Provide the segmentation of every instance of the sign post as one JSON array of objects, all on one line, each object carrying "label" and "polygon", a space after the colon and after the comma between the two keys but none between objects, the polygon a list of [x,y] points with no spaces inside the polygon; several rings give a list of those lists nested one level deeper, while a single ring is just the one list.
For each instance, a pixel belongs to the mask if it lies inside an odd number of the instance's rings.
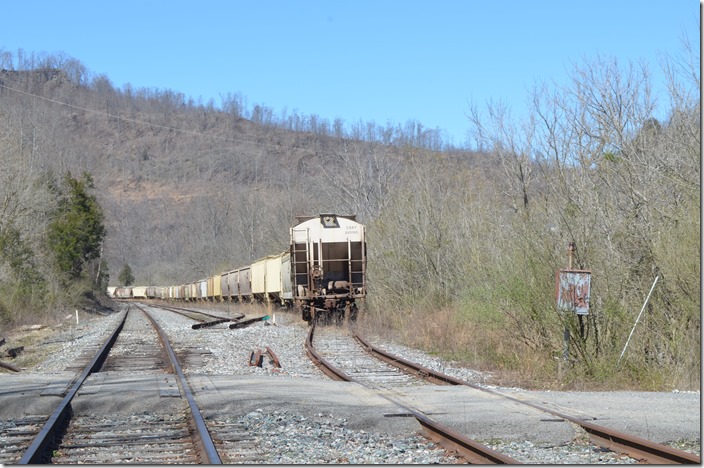
[{"label": "sign post", "polygon": [[[556,298],[558,310],[562,313],[573,313],[577,314],[580,326],[580,337],[584,340],[584,331],[583,316],[588,315],[589,311],[591,270],[579,270],[573,269],[573,256],[576,249],[574,242],[570,242],[568,248],[568,268],[559,270],[556,275]],[[563,337],[564,342],[563,351],[563,360],[566,364],[569,359],[569,352],[570,332],[568,326],[565,325]]]}]

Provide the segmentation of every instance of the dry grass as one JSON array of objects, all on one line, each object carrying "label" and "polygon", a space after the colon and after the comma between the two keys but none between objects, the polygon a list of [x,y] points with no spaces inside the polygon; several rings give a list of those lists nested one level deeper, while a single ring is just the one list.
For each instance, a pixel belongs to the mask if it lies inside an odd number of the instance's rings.
[{"label": "dry grass", "polygon": [[423,314],[425,318],[422,326],[407,327],[399,334],[403,342],[413,347],[417,347],[470,368],[492,373],[486,383],[498,385],[521,386],[525,388],[542,388],[552,379],[550,366],[546,369],[545,359],[515,341],[505,328],[473,323],[458,318],[457,310],[449,308],[443,308]]},{"label": "dry grass", "polygon": [[[47,357],[60,349],[59,341],[65,341],[66,337],[59,337],[60,334],[75,333],[80,333],[79,328],[91,320],[100,318],[95,314],[79,310],[78,315],[80,321],[77,327],[75,313],[58,312],[51,316],[43,316],[41,320],[36,323],[28,323],[26,319],[24,325],[19,325],[0,333],[6,340],[0,348],[0,361],[7,363],[24,370],[31,370],[44,361]],[[23,347],[23,351],[15,358],[11,358],[7,353],[9,349]],[[12,372],[1,367],[0,372]]]},{"label": "dry grass", "polygon": [[506,324],[481,322],[477,324],[455,309],[449,307],[428,311],[413,310],[403,313],[386,311],[386,315],[376,314],[366,315],[360,325],[360,331],[373,334],[383,339],[392,339],[470,368],[489,373],[485,384],[536,389],[587,391],[626,390],[661,391],[699,389],[699,376],[684,371],[670,375],[663,369],[657,368],[624,367],[617,369],[615,363],[608,357],[587,367],[576,361],[566,364],[561,361],[561,349],[534,349],[519,340]]},{"label": "dry grass", "polygon": [[[59,331],[58,330],[44,325],[36,325],[34,326],[24,326],[9,330],[5,334],[6,342],[0,349],[0,359],[4,362],[12,365],[21,369],[30,369],[42,362],[45,358],[58,349],[57,345],[42,345]],[[11,358],[7,353],[9,349],[24,347],[24,349],[17,357]],[[10,371],[0,367],[1,372],[10,372]]]}]

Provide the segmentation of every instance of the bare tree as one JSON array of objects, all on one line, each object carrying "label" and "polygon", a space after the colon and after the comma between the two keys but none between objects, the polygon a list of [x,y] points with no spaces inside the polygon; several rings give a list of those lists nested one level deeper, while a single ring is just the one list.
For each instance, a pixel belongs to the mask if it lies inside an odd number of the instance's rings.
[{"label": "bare tree", "polygon": [[397,183],[402,163],[400,159],[381,147],[352,142],[343,142],[340,148],[331,148],[329,156],[320,158],[321,188],[325,199],[340,212],[344,211],[360,215],[360,219],[374,219],[384,207],[391,187]]}]

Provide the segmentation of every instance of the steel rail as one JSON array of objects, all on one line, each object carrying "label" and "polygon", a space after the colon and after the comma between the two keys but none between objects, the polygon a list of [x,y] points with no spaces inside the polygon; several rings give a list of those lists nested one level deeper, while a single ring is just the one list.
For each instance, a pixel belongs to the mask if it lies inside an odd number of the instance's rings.
[{"label": "steel rail", "polygon": [[137,307],[143,312],[153,325],[159,335],[161,341],[169,357],[174,372],[177,376],[178,384],[188,403],[193,421],[196,430],[195,435],[196,442],[201,451],[200,453],[204,464],[222,464],[222,462],[195,400],[189,384],[179,364],[175,354],[165,333],[152,316],[138,305]]},{"label": "steel rail", "polygon": [[71,388],[48,419],[40,431],[35,437],[26,451],[18,463],[21,464],[39,464],[48,461],[47,452],[50,447],[54,444],[60,430],[72,413],[71,402],[77,393],[79,389],[90,375],[100,369],[122,329],[125,323],[129,310],[129,306],[121,321],[113,332],[103,344],[91,361],[75,381]]},{"label": "steel rail", "polygon": [[410,374],[416,375],[433,383],[438,384],[460,385],[464,382],[455,378],[432,370],[393,354],[380,349],[372,345],[357,333],[355,329],[351,329],[353,336],[369,353],[386,362]]},{"label": "steel rail", "polygon": [[168,306],[164,305],[154,305],[153,307],[159,308],[171,311],[178,314],[182,315],[193,320],[198,320],[187,314],[188,313],[195,314],[199,314],[204,316],[209,317],[215,320],[219,320],[228,321],[237,320],[245,316],[241,313],[236,314],[236,316],[232,318],[224,317],[217,315],[204,312],[198,310],[185,308]]},{"label": "steel rail", "polygon": [[[158,305],[153,307],[155,307],[170,311],[199,322],[191,326],[192,330],[210,327],[219,324],[232,321],[237,322],[246,315],[242,313],[237,313],[233,318],[224,317],[199,311],[194,309],[178,308],[162,305]],[[193,318],[190,314],[199,314],[208,317],[215,319],[211,321],[206,321]]]},{"label": "steel rail", "polygon": [[613,451],[626,454],[632,458],[654,464],[701,464],[701,457],[687,452],[591,423],[570,415],[527,401],[450,376],[419,365],[387,352],[371,344],[365,340],[353,329],[353,336],[368,349],[370,353],[399,368],[422,376],[426,375],[433,381],[456,385],[463,385],[511,400],[518,403],[527,405],[571,422],[580,426],[589,434],[590,439],[594,444]]},{"label": "steel rail", "polygon": [[[422,427],[423,431],[428,437],[441,445],[449,452],[456,451],[471,464],[520,464],[520,462],[512,458],[483,445],[429,418],[420,411],[386,394],[379,395],[413,415]],[[311,359],[323,372],[334,380],[360,383],[333,365],[318,353],[313,346],[313,340],[315,325],[313,324],[310,328],[305,344],[306,352]]]},{"label": "steel rail", "polygon": [[340,370],[333,366],[316,351],[312,343],[315,329],[315,325],[311,325],[307,337],[305,344],[306,353],[309,357],[321,370],[326,375],[334,380],[352,382],[352,378]]}]

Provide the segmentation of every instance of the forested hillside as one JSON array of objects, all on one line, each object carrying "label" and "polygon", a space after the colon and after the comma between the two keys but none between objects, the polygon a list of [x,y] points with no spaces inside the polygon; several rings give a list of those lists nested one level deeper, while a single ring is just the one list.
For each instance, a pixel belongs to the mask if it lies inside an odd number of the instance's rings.
[{"label": "forested hillside", "polygon": [[[425,129],[418,121],[395,126],[323,120],[247,104],[241,95],[227,94],[217,103],[196,102],[174,90],[115,88],[108,77],[89,72],[77,59],[60,56],[22,56],[0,51],[0,233],[0,318],[6,323],[70,306],[73,296],[65,296],[47,247],[47,230],[61,203],[55,189],[66,173],[92,175],[93,192],[104,213],[106,232],[91,275],[110,273],[110,284],[117,284],[118,271],[128,263],[138,284],[170,285],[219,272],[285,249],[294,215],[328,212],[355,213],[368,228],[370,293],[366,322],[387,324],[409,342],[483,368],[506,371],[524,383],[552,381],[565,385],[637,386],[653,389],[699,386],[700,361],[700,107],[698,58],[686,49],[665,61],[667,83],[653,83],[646,68],[600,58],[575,66],[570,84],[535,86],[531,116],[518,122],[502,106],[470,110],[467,124],[477,143],[471,150],[447,147],[436,130]],[[592,271],[590,314],[580,323],[575,315],[558,312],[555,305],[555,271],[566,266],[567,244],[576,243],[575,267]],[[618,358],[655,277],[659,280],[622,362]],[[556,379],[565,328],[571,331],[569,371]],[[654,85],[667,88],[667,112],[655,115]],[[27,283],[44,277],[43,298],[27,298]],[[18,252],[31,261],[32,276],[17,265]],[[420,328],[421,319],[430,318],[430,325]]]}]

